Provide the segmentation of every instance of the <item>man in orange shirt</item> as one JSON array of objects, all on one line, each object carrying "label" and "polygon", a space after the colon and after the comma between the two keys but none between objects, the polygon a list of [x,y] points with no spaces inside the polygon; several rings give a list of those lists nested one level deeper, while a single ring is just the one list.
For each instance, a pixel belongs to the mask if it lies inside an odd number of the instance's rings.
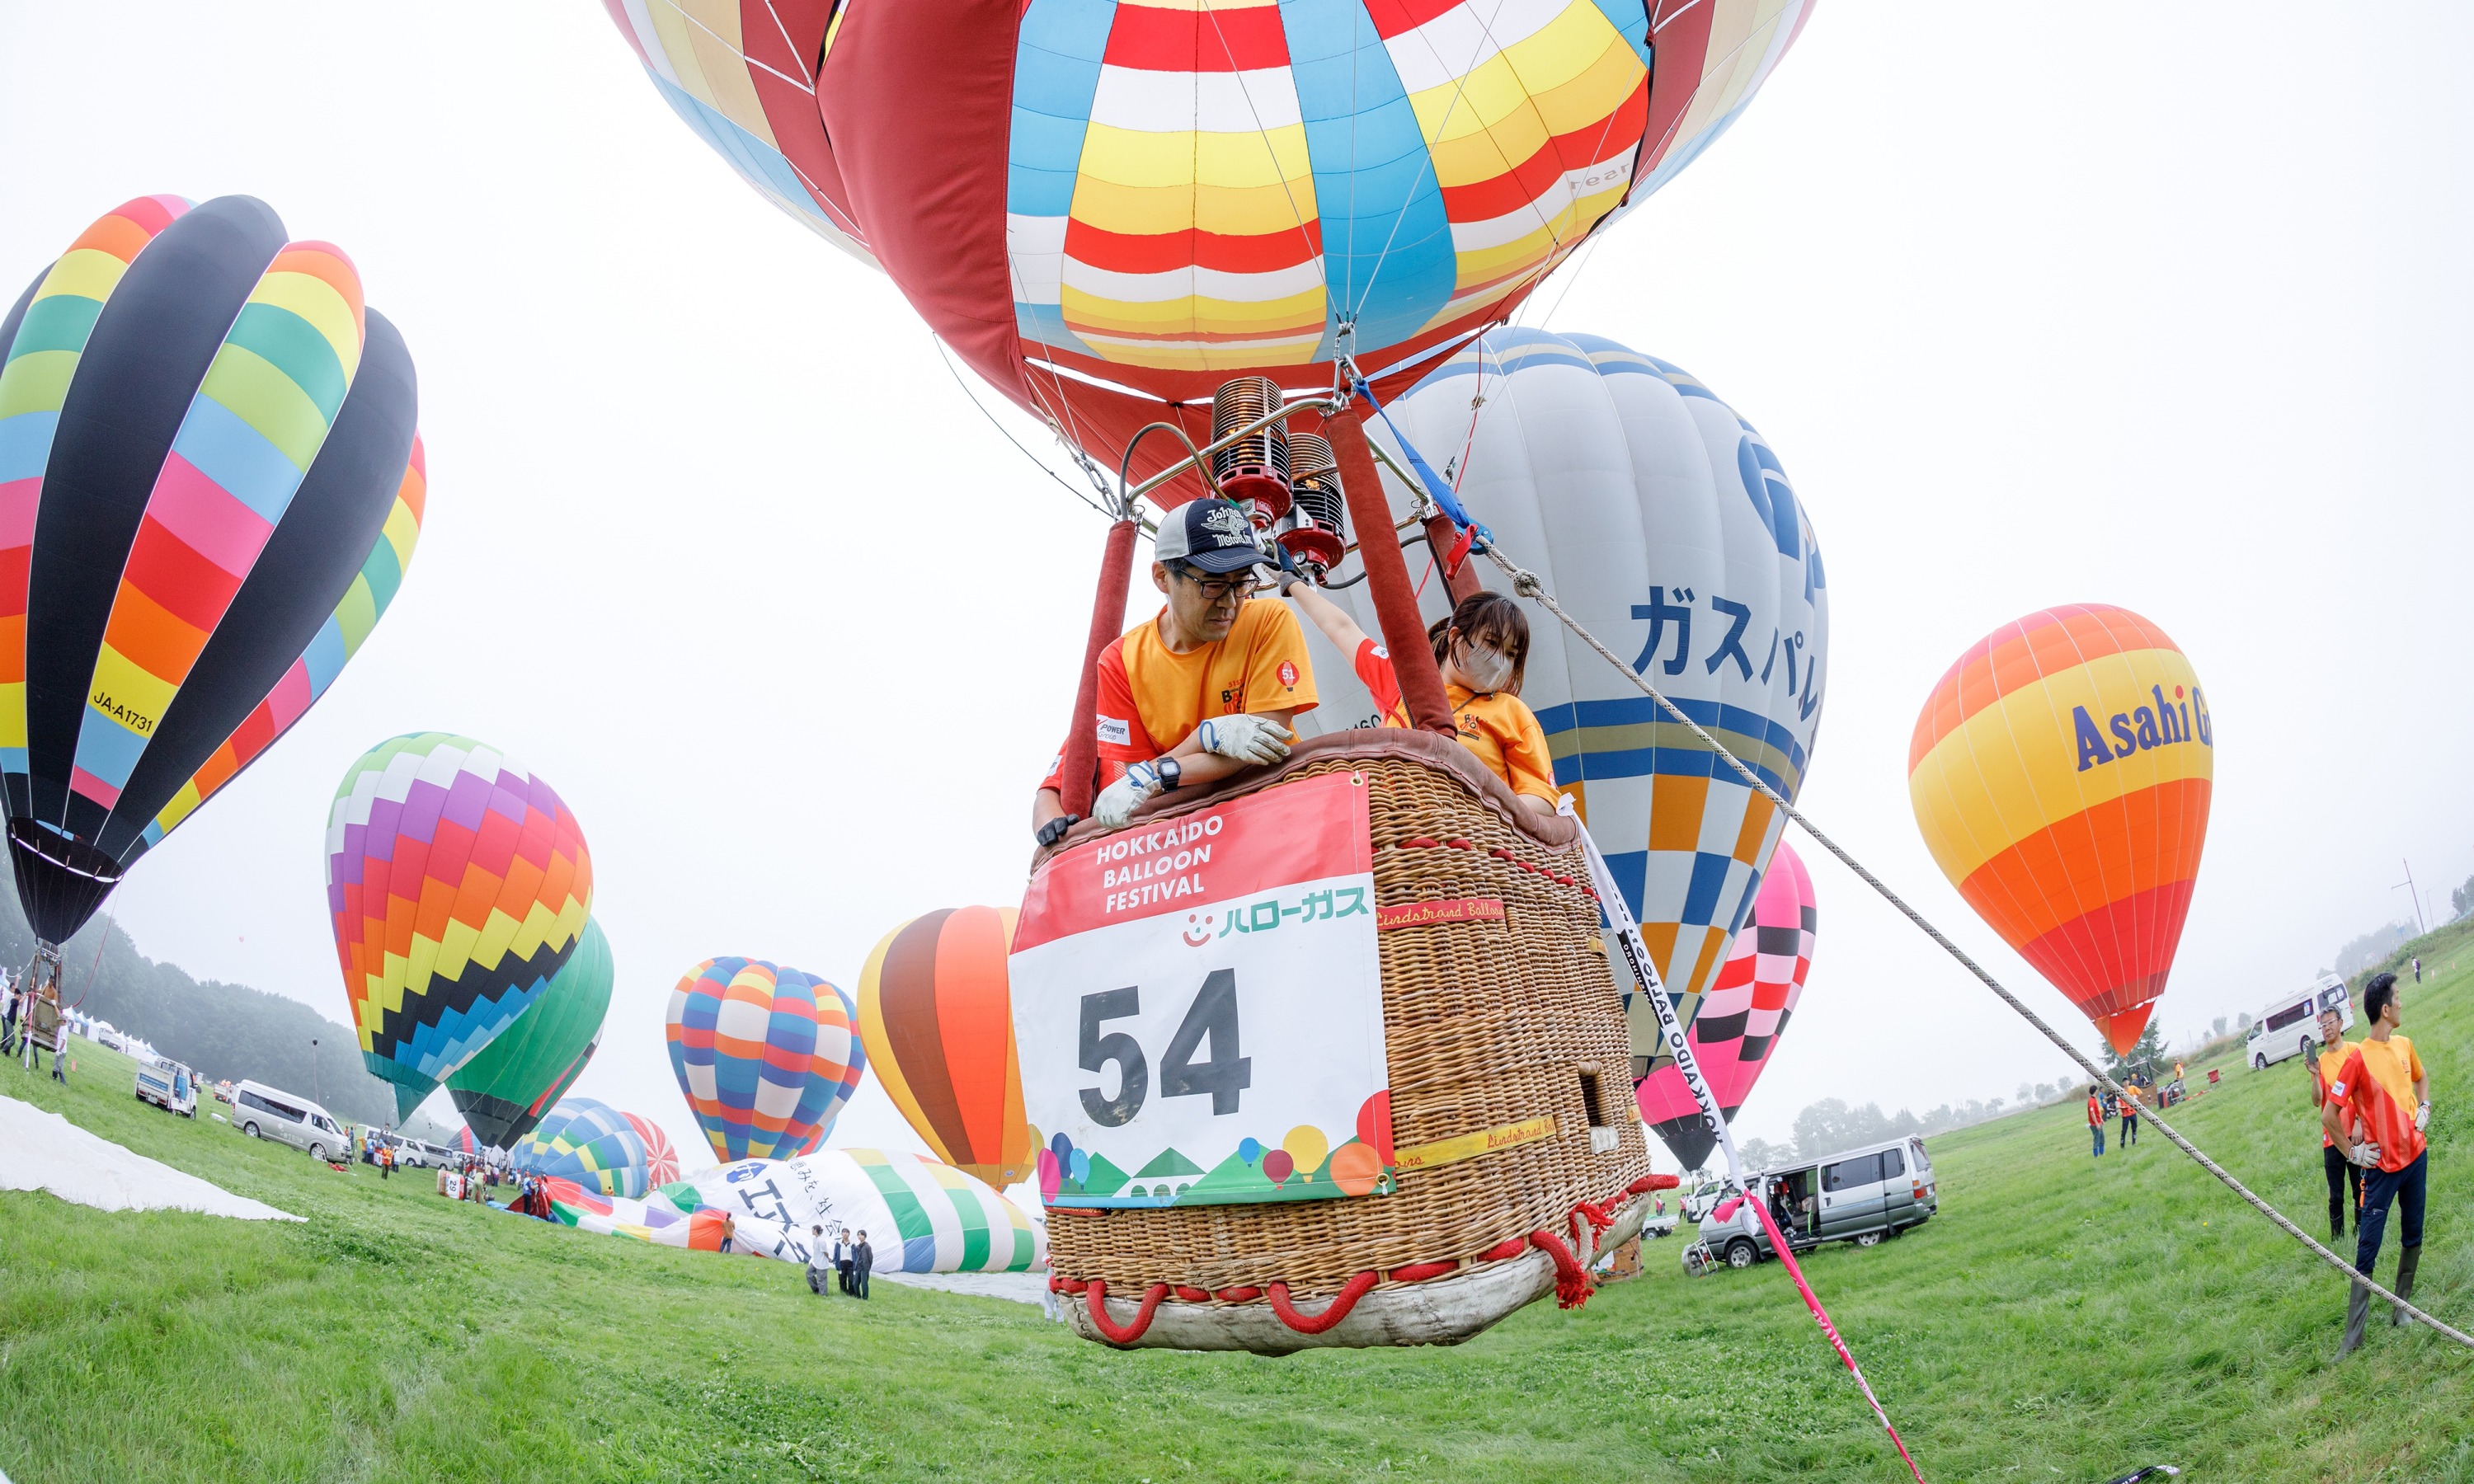
[{"label": "man in orange shirt", "polygon": [[[1288,608],[1275,600],[1251,601],[1256,564],[1267,561],[1245,513],[1231,502],[1204,497],[1167,514],[1155,538],[1152,581],[1169,599],[1163,610],[1108,645],[1100,658],[1096,723],[1100,786],[1092,816],[1109,828],[1121,827],[1138,805],[1163,791],[1215,782],[1250,766],[1279,762],[1290,752],[1290,719],[1318,703],[1303,634]],[[1034,797],[1032,826],[1041,845],[1054,844],[1076,820],[1062,809],[1061,754]]]},{"label": "man in orange shirt", "polygon": [[[2349,1159],[2365,1170],[2365,1194],[2357,1224],[2356,1271],[2367,1279],[2372,1273],[2392,1202],[2401,1213],[2400,1259],[2393,1292],[2410,1300],[2419,1258],[2427,1185],[2428,1077],[2409,1039],[2393,1034],[2402,1021],[2393,972],[2374,975],[2364,993],[2364,1013],[2372,1027],[2366,1039],[2349,1050],[2330,1084],[2328,1101],[2322,1112],[2323,1131],[2333,1139],[2351,1139]],[[2339,1359],[2360,1345],[2370,1294],[2359,1282],[2352,1289]],[[2391,1314],[2392,1326],[2405,1322],[2402,1309]],[[2350,1134],[2343,1125],[2349,1119],[2357,1126]]]},{"label": "man in orange shirt", "polygon": [[[2356,1139],[2349,1131],[2342,1143],[2323,1130],[2323,1169],[2328,1186],[2332,1241],[2343,1237],[2346,1192],[2349,1185],[2356,1227],[2359,1232],[2362,1208],[2362,1170],[2347,1157]],[[2328,1089],[2352,1048],[2343,1041],[2341,1013],[2333,1007],[2320,1012],[2321,1049],[2313,1063],[2310,1089],[2314,1107],[2326,1108],[2330,1100]]]}]

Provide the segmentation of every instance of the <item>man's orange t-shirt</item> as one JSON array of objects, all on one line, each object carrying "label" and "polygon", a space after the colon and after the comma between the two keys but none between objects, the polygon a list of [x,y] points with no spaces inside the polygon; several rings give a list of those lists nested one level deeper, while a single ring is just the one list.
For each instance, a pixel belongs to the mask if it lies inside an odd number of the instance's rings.
[{"label": "man's orange t-shirt", "polygon": [[2380,1169],[2391,1173],[2403,1170],[2422,1155],[2427,1145],[2424,1137],[2414,1126],[2416,1104],[2413,1084],[2426,1080],[2424,1069],[2409,1038],[2393,1034],[2385,1041],[2370,1039],[2350,1047],[2328,1089],[2356,1115],[2361,1129],[2381,1147]]},{"label": "man's orange t-shirt", "polygon": [[[1460,741],[1516,794],[1537,797],[1553,806],[1560,796],[1553,778],[1553,762],[1541,728],[1533,711],[1516,696],[1506,692],[1477,693],[1456,683],[1445,686]],[[1385,727],[1407,729],[1410,724],[1394,666],[1384,648],[1370,638],[1360,643],[1353,667],[1383,713]]]},{"label": "man's orange t-shirt", "polygon": [[[1140,624],[1107,646],[1100,658],[1096,723],[1101,787],[1112,782],[1129,766],[1174,750],[1201,721],[1214,716],[1313,708],[1319,702],[1302,632],[1293,612],[1279,600],[1260,599],[1243,603],[1226,637],[1179,656],[1160,636],[1158,615]],[[1040,786],[1059,789],[1062,750]]]},{"label": "man's orange t-shirt", "polygon": [[2089,1095],[2086,1105],[2088,1122],[2091,1127],[2099,1126],[2103,1121],[2103,1114],[2100,1101],[2094,1095]]},{"label": "man's orange t-shirt", "polygon": [[[2353,1047],[2341,1040],[2324,1049],[2314,1059],[2312,1071],[2318,1102],[2324,1105],[2332,1095],[2330,1089],[2337,1073]],[[2326,1133],[2322,1123],[2322,1148],[2333,1146],[2333,1141]],[[2351,1120],[2341,1113],[2341,1126],[2347,1126],[2350,1133],[2356,1129]]]}]

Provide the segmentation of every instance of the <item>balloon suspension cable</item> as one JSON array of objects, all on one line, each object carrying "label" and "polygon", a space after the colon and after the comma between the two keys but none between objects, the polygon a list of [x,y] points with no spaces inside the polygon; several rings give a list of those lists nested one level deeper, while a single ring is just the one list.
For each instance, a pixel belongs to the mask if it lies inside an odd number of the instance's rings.
[{"label": "balloon suspension cable", "polygon": [[1846,1343],[1804,1276],[1789,1244],[1771,1220],[1765,1202],[1747,1179],[1728,1125],[1675,1011],[1628,904],[1568,794],[1559,796],[1558,813],[1574,826],[1603,912],[1632,975],[1658,1020],[1661,1042],[1696,1103],[1701,1123],[1724,1153],[1731,1185],[1755,1206],[1777,1254],[1823,1333],[1845,1365],[1898,1452],[1919,1484],[1926,1481]]},{"label": "balloon suspension cable", "polygon": [[1084,473],[1101,498],[1097,500],[1078,490],[1022,443],[983,405],[961,376],[940,338],[932,336],[941,358],[965,396],[998,433],[1038,469],[1083,503],[1104,515],[1113,515],[1106,502],[1112,497],[1103,471],[1068,438],[1052,416],[1043,419],[1063,448]]},{"label": "balloon suspension cable", "polygon": [[[1793,806],[1785,798],[1561,607],[1538,575],[1516,564],[1491,541],[1481,549],[1511,579],[1516,592],[1546,609],[1674,721],[1680,724],[1793,823],[1940,946],[2086,1073],[2091,1081],[2120,1096],[2122,1087],[1880,878]],[[2382,1285],[2316,1239],[2250,1189],[2149,1109],[2140,1113],[2178,1149],[2277,1227],[2354,1282],[2462,1347],[2474,1351],[2474,1337],[2440,1321]],[[1663,1003],[1663,995],[1652,995],[1653,1003]]]},{"label": "balloon suspension cable", "polygon": [[72,1009],[81,1006],[93,988],[99,973],[99,965],[116,916],[116,905],[114,911],[108,915],[103,931],[99,938],[97,950],[85,984],[76,1001],[65,1008]]}]

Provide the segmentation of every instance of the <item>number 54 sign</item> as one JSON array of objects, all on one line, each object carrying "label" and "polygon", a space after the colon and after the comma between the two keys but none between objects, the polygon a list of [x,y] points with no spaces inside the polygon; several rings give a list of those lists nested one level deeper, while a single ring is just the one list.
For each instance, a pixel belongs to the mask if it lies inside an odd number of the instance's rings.
[{"label": "number 54 sign", "polygon": [[1333,773],[1079,846],[1049,860],[1032,878],[1018,922],[1008,977],[1027,1118],[1051,1137],[1038,1161],[1042,1199],[1058,1207],[1146,1207],[1298,1200],[1371,1193],[1390,1187],[1368,1120],[1389,1117],[1367,794],[1356,776]]}]

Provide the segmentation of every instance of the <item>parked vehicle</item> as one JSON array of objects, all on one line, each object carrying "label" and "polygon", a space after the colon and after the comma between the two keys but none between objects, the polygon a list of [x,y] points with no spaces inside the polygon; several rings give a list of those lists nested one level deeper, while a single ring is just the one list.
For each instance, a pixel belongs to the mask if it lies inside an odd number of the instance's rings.
[{"label": "parked vehicle", "polygon": [[2309,1056],[2318,1049],[2317,1015],[2330,1008],[2340,1013],[2343,1029],[2352,1030],[2355,1020],[2345,981],[2342,976],[2328,973],[2304,990],[2272,1001],[2264,1013],[2254,1018],[2247,1033],[2246,1056],[2255,1070],[2264,1070],[2269,1065],[2297,1055]]},{"label": "parked vehicle", "polygon": [[138,1100],[155,1104],[168,1112],[194,1118],[197,1105],[197,1081],[190,1069],[179,1063],[166,1061],[155,1065],[141,1065],[136,1068],[134,1095]]},{"label": "parked vehicle", "polygon": [[397,1166],[403,1168],[435,1168],[445,1166],[454,1159],[450,1152],[437,1145],[406,1136],[398,1136],[391,1141],[396,1153]]},{"label": "parked vehicle", "polygon": [[254,1137],[276,1139],[303,1149],[319,1161],[342,1158],[348,1146],[347,1137],[332,1116],[315,1102],[245,1079],[236,1085],[234,1122],[239,1131]]},{"label": "parked vehicle", "polygon": [[[1938,1211],[1937,1187],[1923,1139],[1909,1137],[1862,1146],[1820,1160],[1754,1175],[1754,1198],[1768,1201],[1781,1194],[1790,1219],[1778,1222],[1794,1250],[1803,1251],[1828,1241],[1844,1240],[1866,1249],[1923,1224]],[[1777,1256],[1763,1224],[1748,1198],[1719,1220],[1717,1201],[1699,1217],[1699,1238],[1684,1255],[1686,1270],[1697,1272],[1718,1263],[1739,1269]]]}]

